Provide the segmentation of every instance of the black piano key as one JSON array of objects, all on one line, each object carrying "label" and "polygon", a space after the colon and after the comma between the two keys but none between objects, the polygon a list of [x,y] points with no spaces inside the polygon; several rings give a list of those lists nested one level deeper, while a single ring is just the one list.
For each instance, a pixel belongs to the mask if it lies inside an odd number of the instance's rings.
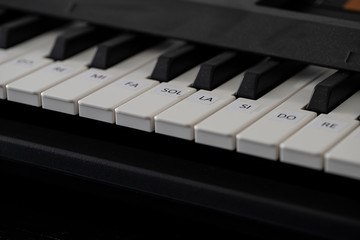
[{"label": "black piano key", "polygon": [[112,37],[117,33],[113,29],[101,28],[89,25],[84,26],[76,27],[70,29],[64,33],[57,37],[55,42],[49,55],[49,58],[56,60],[64,60],[78,53]]},{"label": "black piano key", "polygon": [[280,84],[306,67],[306,64],[301,63],[289,60],[281,60],[269,58],[265,61],[251,68],[244,74],[244,78],[236,94],[236,97],[241,97],[255,100],[262,96]]},{"label": "black piano key", "polygon": [[54,19],[50,18],[34,16],[26,16],[15,20],[8,22],[4,24],[0,25],[0,48],[8,48],[31,38],[61,25],[65,23],[63,20]]},{"label": "black piano key", "polygon": [[321,82],[315,86],[313,94],[310,100],[305,109],[319,113],[328,113],[339,105],[349,97],[353,94],[360,89],[360,73],[355,73],[347,71],[338,71]]},{"label": "black piano key", "polygon": [[252,54],[242,53],[238,53],[230,51],[226,51],[216,56],[202,64],[201,65],[199,72],[193,84],[193,87],[210,91],[217,87],[231,78],[242,72],[246,69],[254,64],[259,61],[260,61],[260,57]]},{"label": "black piano key", "polygon": [[178,48],[165,53],[158,58],[156,65],[150,77],[152,79],[157,80],[161,82],[166,82],[178,76],[193,67],[210,58],[216,54],[219,50],[212,49],[207,47],[199,46],[189,44]]},{"label": "black piano key", "polygon": [[0,9],[0,24],[3,24],[10,21],[20,17],[21,16],[25,15],[23,14],[18,13],[20,12],[12,11],[8,10]]},{"label": "black piano key", "polygon": [[123,34],[107,41],[99,45],[96,53],[89,67],[104,69],[108,68],[125,59],[139,52],[160,42],[163,38],[141,35],[130,34],[126,33],[128,34]]}]

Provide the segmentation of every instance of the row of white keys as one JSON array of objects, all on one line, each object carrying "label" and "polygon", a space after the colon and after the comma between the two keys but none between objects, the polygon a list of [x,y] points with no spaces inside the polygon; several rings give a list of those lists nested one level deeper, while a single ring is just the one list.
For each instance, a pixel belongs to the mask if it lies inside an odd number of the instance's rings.
[{"label": "row of white keys", "polygon": [[61,32],[61,30],[57,31],[52,31],[51,33],[43,35],[41,38],[42,45],[38,48],[36,48],[32,51],[19,56],[8,61],[0,65],[0,76],[1,74],[0,83],[0,99],[7,99],[6,85],[16,80],[49,64],[54,62],[50,59],[45,58],[51,49],[52,45],[56,38]]},{"label": "row of white keys", "polygon": [[180,75],[167,83],[162,83],[158,85],[128,102],[116,108],[116,123],[119,125],[150,132],[154,131],[154,118],[156,115],[180,101],[196,91],[194,88],[188,87],[195,79],[200,67],[198,66]]},{"label": "row of white keys", "polygon": [[316,113],[309,111],[301,110],[307,104],[311,97],[314,88],[317,84],[325,79],[335,72],[334,70],[328,70],[322,75],[315,75],[311,78],[312,82],[303,88],[280,105],[265,115],[257,121],[241,132],[236,137],[237,147],[237,151],[243,153],[252,155],[268,159],[275,160],[279,160],[279,144],[314,118],[316,117]]},{"label": "row of white keys", "polygon": [[233,95],[241,83],[242,82],[244,73],[242,73],[231,79],[212,91],[200,90],[156,116],[155,117],[155,132],[184,139],[190,140],[194,140],[194,126],[198,123],[235,99]]},{"label": "row of white keys", "polygon": [[360,153],[360,127],[358,127],[350,134],[339,143],[327,153],[325,155],[325,171],[339,175],[354,178],[360,180],[360,157],[359,159]]},{"label": "row of white keys", "polygon": [[320,170],[324,168],[324,154],[328,151],[359,125],[359,121],[355,120],[360,111],[360,90],[328,114],[321,114],[310,122],[280,145],[280,160],[288,163]]},{"label": "row of white keys", "polygon": [[96,48],[94,47],[76,55],[64,61],[55,62],[47,66],[13,82],[7,85],[8,100],[30,105],[37,106],[42,106],[41,96],[41,92],[42,92],[54,86],[59,83],[72,77],[86,70],[87,69],[86,65],[88,65],[95,53]]},{"label": "row of white keys", "polygon": [[195,126],[195,141],[199,143],[231,150],[236,149],[236,135],[257,120],[280,104],[289,97],[298,91],[325,72],[325,69],[319,67],[311,66],[297,74],[257,100],[243,98],[239,98],[234,101]]},{"label": "row of white keys", "polygon": [[92,68],[45,91],[41,94],[42,96],[43,108],[74,115],[79,113],[78,101],[88,95],[98,90],[112,82],[128,74],[159,56],[159,55],[175,45],[180,43],[176,41],[168,41],[149,49],[148,49],[121,62],[108,69],[103,70]]}]

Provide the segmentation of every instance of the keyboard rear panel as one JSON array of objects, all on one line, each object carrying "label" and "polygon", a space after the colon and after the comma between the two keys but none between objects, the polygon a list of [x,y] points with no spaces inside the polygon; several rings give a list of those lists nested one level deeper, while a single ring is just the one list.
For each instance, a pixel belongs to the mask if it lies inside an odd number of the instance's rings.
[{"label": "keyboard rear panel", "polygon": [[328,67],[359,71],[358,67],[360,62],[359,51],[360,31],[358,23],[354,21],[283,10],[269,7],[259,6],[254,7],[252,1],[241,4],[232,2],[224,3],[212,2],[172,1],[154,0],[150,1],[140,0],[124,0],[120,1],[106,0],[100,3],[95,0],[69,1],[61,1],[53,0],[49,1],[33,0],[30,5],[27,1],[17,0],[12,1],[0,0],[0,6],[13,8],[70,19],[77,19],[113,27],[173,38],[180,39],[227,48],[252,52],[270,56],[285,58]]}]

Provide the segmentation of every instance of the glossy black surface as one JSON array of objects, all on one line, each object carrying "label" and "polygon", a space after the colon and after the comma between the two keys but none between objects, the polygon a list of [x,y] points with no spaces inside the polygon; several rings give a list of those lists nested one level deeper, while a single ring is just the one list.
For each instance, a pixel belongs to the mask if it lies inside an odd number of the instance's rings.
[{"label": "glossy black surface", "polygon": [[[1,101],[0,124],[5,127],[0,129],[0,158],[18,164],[16,168],[21,171],[23,164],[82,179],[133,191],[209,210],[213,213],[222,213],[237,218],[244,218],[264,224],[281,227],[288,230],[332,239],[355,238],[359,234],[360,224],[359,207],[360,195],[354,190],[359,188],[359,182],[325,173],[261,159],[233,152],[205,146],[188,141],[134,130],[68,115],[4,101]],[[41,180],[47,182],[46,178]]]},{"label": "glossy black surface", "polygon": [[242,72],[254,64],[260,61],[261,57],[253,54],[239,53],[227,51],[220,54],[201,64],[199,72],[192,86],[198,89],[202,89],[210,91],[229,80],[233,77]]},{"label": "glossy black surface", "polygon": [[0,26],[0,48],[8,48],[38,35],[47,31],[55,28],[65,23],[57,19],[46,18],[42,18],[37,16],[25,16],[5,23]]},{"label": "glossy black surface", "polygon": [[359,82],[360,74],[344,71],[338,71],[321,82],[315,86],[313,94],[309,102],[306,107],[307,110],[313,111],[319,113],[328,113],[342,103],[353,94],[359,90],[360,90],[360,80]]},{"label": "glossy black surface", "polygon": [[245,73],[244,78],[240,86],[235,95],[238,97],[246,98],[255,100],[259,98],[268,92],[306,67],[306,64],[301,63],[287,60],[270,59],[271,58],[249,69]]},{"label": "glossy black surface", "polygon": [[154,69],[151,74],[150,79],[157,80],[161,82],[167,82],[171,80],[190,69],[196,66],[216,54],[218,50],[211,48],[189,44],[187,44],[171,50],[163,54],[158,57],[157,62]]},{"label": "glossy black surface", "polygon": [[67,29],[66,31],[57,37],[49,55],[49,58],[56,60],[64,60],[76,54],[112,37],[116,35],[116,31],[108,29],[102,28],[98,28],[94,26],[90,26],[84,25],[86,26],[78,26]]}]

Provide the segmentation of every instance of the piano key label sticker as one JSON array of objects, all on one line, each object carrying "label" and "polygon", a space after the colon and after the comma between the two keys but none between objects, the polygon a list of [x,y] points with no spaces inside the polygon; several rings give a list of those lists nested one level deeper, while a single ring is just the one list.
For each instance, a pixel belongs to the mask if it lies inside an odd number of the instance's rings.
[{"label": "piano key label sticker", "polygon": [[259,105],[246,102],[238,101],[234,101],[225,108],[229,110],[236,111],[246,113],[251,113],[253,112],[261,106]]},{"label": "piano key label sticker", "polygon": [[165,96],[178,98],[179,97],[183,96],[193,90],[191,89],[193,88],[182,88],[169,85],[161,84],[161,85],[154,87],[151,91],[152,93]]},{"label": "piano key label sticker", "polygon": [[321,129],[329,131],[332,131],[339,132],[346,128],[348,125],[348,123],[327,118],[321,117],[319,117],[317,118],[311,122],[310,126],[314,128]]},{"label": "piano key label sticker", "polygon": [[72,71],[72,67],[71,69],[70,67],[58,64],[54,64],[56,65],[51,65],[45,68],[44,67],[44,71],[45,71],[56,74],[57,75],[61,75],[66,74]]},{"label": "piano key label sticker", "polygon": [[14,60],[13,59],[13,64],[18,66],[21,67],[29,67],[29,68],[34,66],[35,64],[36,66],[37,61],[35,59],[27,58],[18,58]]},{"label": "piano key label sticker", "polygon": [[285,111],[280,110],[273,113],[269,116],[269,119],[277,121],[281,121],[295,124],[303,118],[304,118],[304,114],[303,114],[299,112],[290,112],[283,110]]},{"label": "piano key label sticker", "polygon": [[201,92],[198,92],[194,94],[187,98],[188,101],[190,101],[201,104],[210,105],[214,103],[220,99],[221,98],[213,95],[205,94]]},{"label": "piano key label sticker", "polygon": [[144,87],[148,87],[150,84],[150,82],[148,81],[144,81],[134,80],[122,79],[124,80],[120,80],[115,83],[115,86],[123,88],[128,90],[137,91],[143,89]]},{"label": "piano key label sticker", "polygon": [[105,73],[100,71],[87,71],[82,74],[81,75],[82,78],[87,80],[94,81],[105,81],[112,77],[111,76],[111,75]]}]

